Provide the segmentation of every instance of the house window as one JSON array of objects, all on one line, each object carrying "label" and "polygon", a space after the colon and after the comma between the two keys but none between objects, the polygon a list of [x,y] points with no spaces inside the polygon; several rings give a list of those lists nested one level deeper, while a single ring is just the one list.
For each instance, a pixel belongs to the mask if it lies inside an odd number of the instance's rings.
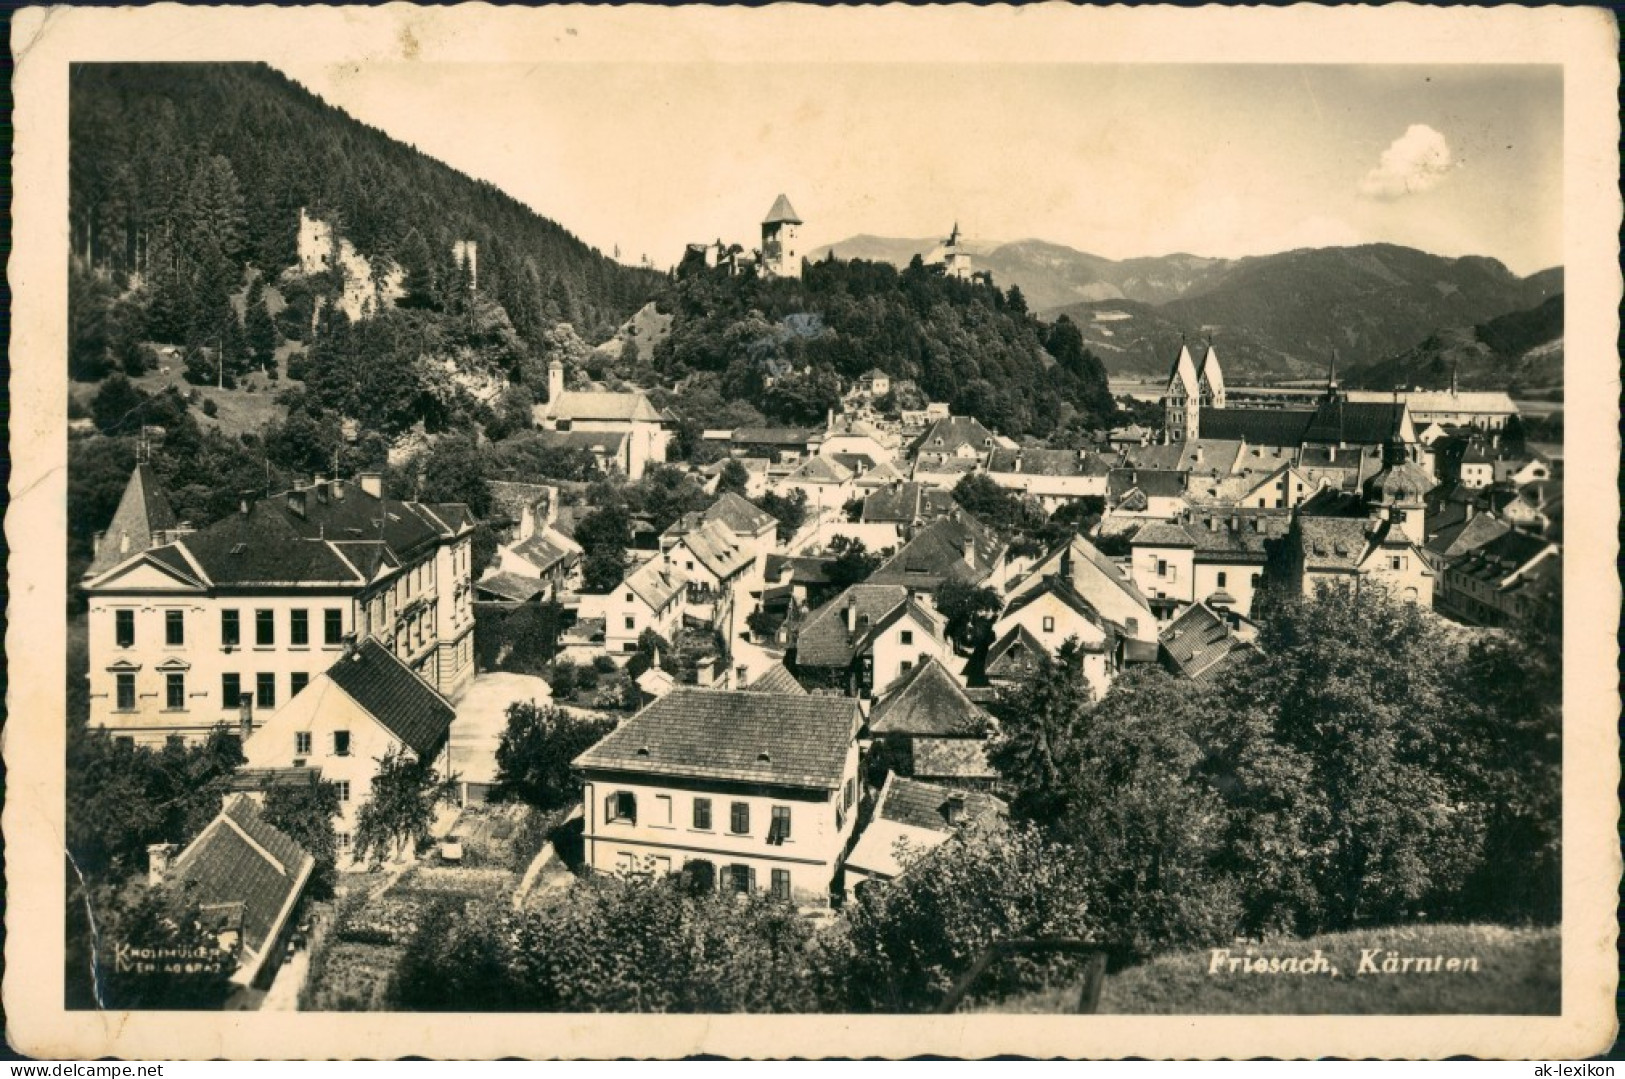
[{"label": "house window", "polygon": [[295,732],[295,755],[303,757],[309,755],[312,751],[312,736],[310,732]]},{"label": "house window", "polygon": [[712,829],[712,801],[707,798],[695,798],[693,805],[693,812],[692,816],[694,829],[708,831]]},{"label": "house window", "polygon": [[1216,579],[1217,587],[1222,589],[1226,587],[1227,583],[1227,572],[1217,572]]},{"label": "house window", "polygon": [[256,632],[256,645],[263,647],[273,646],[275,642],[274,611],[266,609],[258,609],[255,616]]},{"label": "house window", "polygon": [[750,807],[748,803],[740,802],[731,803],[730,828],[731,833],[741,835],[750,833]]},{"label": "house window", "polygon": [[236,673],[223,673],[222,678],[222,708],[238,708],[241,703],[242,692],[240,675]]},{"label": "house window", "polygon": [[911,670],[914,665],[913,661],[907,660],[900,661],[900,673],[905,673]]},{"label": "house window", "polygon": [[328,645],[336,645],[341,643],[343,634],[343,617],[341,609],[325,609],[324,614],[324,643]]},{"label": "house window", "polygon": [[625,593],[624,601],[628,603],[633,602],[634,598],[633,593],[629,592]]},{"label": "house window", "polygon": [[1043,632],[1048,633],[1053,632],[1055,628],[1055,620],[1053,616],[1044,616],[1042,620],[1042,628]]},{"label": "house window", "polygon": [[737,893],[747,894],[753,891],[755,872],[750,866],[737,864],[729,866],[729,877],[732,890]]},{"label": "house window", "polygon": [[166,709],[172,711],[180,711],[185,709],[185,676],[181,673],[172,672],[166,674]]},{"label": "house window", "polygon": [[1256,587],[1261,582],[1261,573],[1256,572],[1252,574],[1251,580],[1251,584]]},{"label": "house window", "polygon": [[624,620],[625,629],[629,631],[635,629],[635,618],[632,616],[627,616]]},{"label": "house window", "polygon": [[290,644],[297,647],[309,646],[309,626],[308,611],[303,609],[297,609],[290,612]]},{"label": "house window", "polygon": [[1158,559],[1156,565],[1157,576],[1165,578],[1168,574],[1168,564],[1166,560],[1162,559]]},{"label": "house window", "polygon": [[632,792],[624,791],[617,791],[607,796],[605,808],[606,817],[609,822],[624,821],[631,823],[636,823],[636,803],[635,796]]},{"label": "house window", "polygon": [[351,846],[352,838],[348,832],[339,832],[335,834],[336,847],[339,852],[348,852]]},{"label": "house window", "polygon": [[350,781],[346,780],[335,781],[335,786],[337,789],[338,799],[342,802],[346,802],[350,801],[351,788]]},{"label": "house window", "polygon": [[227,647],[237,647],[240,643],[240,625],[239,612],[234,609],[221,611],[221,630],[222,646]]},{"label": "house window", "polygon": [[117,647],[124,648],[133,647],[135,638],[134,623],[135,614],[133,610],[124,609],[115,611],[115,635]]},{"label": "house window", "polygon": [[791,898],[790,883],[790,871],[775,868],[771,873],[771,893],[774,898],[787,901]]},{"label": "house window", "polygon": [[170,610],[165,612],[165,642],[168,647],[183,646],[185,642],[184,623],[184,612],[179,610]]},{"label": "house window", "polygon": [[768,840],[769,844],[781,844],[791,838],[791,811],[789,806],[772,806],[771,811],[771,820]]},{"label": "house window", "polygon": [[911,646],[913,643],[913,631],[903,630],[900,634],[900,643],[905,646]]},{"label": "house window", "polygon": [[290,697],[295,696],[308,685],[310,677],[307,672],[293,672],[290,676]]},{"label": "house window", "polygon": [[850,809],[855,797],[855,778],[848,778],[844,786],[843,803],[844,808]]},{"label": "house window", "polygon": [[116,673],[116,706],[119,711],[133,711],[136,705],[135,684],[135,674],[126,672]]},{"label": "house window", "polygon": [[673,824],[673,798],[668,795],[655,795],[655,801],[654,814],[651,823],[655,825],[669,827]]},{"label": "house window", "polygon": [[1394,571],[1402,571],[1405,567],[1405,559],[1401,556],[1395,556],[1390,559],[1390,568]]},{"label": "house window", "polygon": [[350,732],[346,730],[333,731],[333,755],[340,756],[349,756],[351,748],[351,741]]},{"label": "house window", "polygon": [[256,707],[265,710],[274,709],[276,702],[275,679],[275,673],[261,673],[256,675]]}]

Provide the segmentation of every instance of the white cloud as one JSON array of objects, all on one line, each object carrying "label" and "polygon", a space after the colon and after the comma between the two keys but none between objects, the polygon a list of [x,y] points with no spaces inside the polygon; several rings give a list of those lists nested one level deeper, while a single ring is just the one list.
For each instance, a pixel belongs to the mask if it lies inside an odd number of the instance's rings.
[{"label": "white cloud", "polygon": [[1360,193],[1371,198],[1394,199],[1432,189],[1442,182],[1457,165],[1454,161],[1447,141],[1441,133],[1427,125],[1413,124],[1382,153],[1378,166],[1369,171],[1360,184]]}]

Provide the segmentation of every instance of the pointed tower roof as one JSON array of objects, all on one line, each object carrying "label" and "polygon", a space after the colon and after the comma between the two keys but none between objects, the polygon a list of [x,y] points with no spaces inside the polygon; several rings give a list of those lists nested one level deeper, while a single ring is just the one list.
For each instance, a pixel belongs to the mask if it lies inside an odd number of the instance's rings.
[{"label": "pointed tower roof", "polygon": [[1216,397],[1224,393],[1225,387],[1221,364],[1216,350],[1211,341],[1207,341],[1201,360],[1197,365],[1198,381],[1207,384],[1211,394]]},{"label": "pointed tower roof", "polygon": [[1196,396],[1199,384],[1199,377],[1195,361],[1187,344],[1182,341],[1180,352],[1173,365],[1169,378],[1170,388],[1176,382],[1183,388],[1187,396]]},{"label": "pointed tower roof", "polygon": [[178,523],[161,484],[148,462],[140,462],[133,470],[124,492],[87,573],[87,577],[100,574],[127,558],[158,545],[156,533],[175,529]]},{"label": "pointed tower roof", "polygon": [[775,224],[782,223],[799,224],[803,223],[791,204],[786,195],[781,193],[764,219],[763,224]]}]

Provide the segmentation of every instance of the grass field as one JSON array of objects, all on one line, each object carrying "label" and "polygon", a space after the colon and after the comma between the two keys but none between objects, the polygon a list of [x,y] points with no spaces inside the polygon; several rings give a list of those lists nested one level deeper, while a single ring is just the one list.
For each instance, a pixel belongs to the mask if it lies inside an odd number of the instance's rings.
[{"label": "grass field", "polygon": [[[1098,1010],[1104,1014],[1472,1014],[1547,1015],[1560,1013],[1560,932],[1557,928],[1513,929],[1495,926],[1427,926],[1369,930],[1229,948],[1227,959],[1313,958],[1317,950],[1334,973],[1247,973],[1241,964],[1215,963],[1213,950],[1164,957],[1107,975]],[[1003,1012],[1051,1013],[1071,1011],[1078,996],[1074,986],[1009,999],[987,1010]],[[1432,963],[1410,964],[1412,969],[1383,973],[1383,962],[1392,953],[1397,959],[1444,957],[1437,971],[1426,970]],[[1447,970],[1450,958],[1477,960],[1477,970]],[[1371,961],[1362,974],[1362,955]]]}]

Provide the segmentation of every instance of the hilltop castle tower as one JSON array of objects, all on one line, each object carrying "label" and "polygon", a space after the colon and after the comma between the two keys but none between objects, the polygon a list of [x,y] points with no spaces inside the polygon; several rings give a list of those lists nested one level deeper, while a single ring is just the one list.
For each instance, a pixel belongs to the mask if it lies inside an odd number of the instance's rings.
[{"label": "hilltop castle tower", "polygon": [[761,267],[764,273],[771,276],[800,277],[802,255],[798,238],[799,226],[803,223],[785,195],[781,193],[762,222]]}]

